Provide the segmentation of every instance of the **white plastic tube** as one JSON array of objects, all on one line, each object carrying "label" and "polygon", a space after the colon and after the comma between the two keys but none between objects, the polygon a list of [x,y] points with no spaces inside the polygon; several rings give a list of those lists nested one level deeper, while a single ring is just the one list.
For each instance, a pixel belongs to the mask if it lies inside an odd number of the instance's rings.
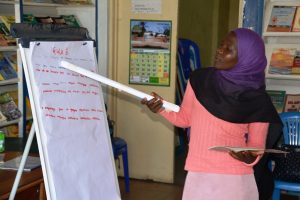
[{"label": "white plastic tube", "polygon": [[[145,98],[148,100],[149,100],[155,97],[152,96],[147,94],[127,86],[107,78],[100,75],[87,70],[83,68],[77,66],[66,61],[61,61],[60,66],[61,66],[67,69],[78,73],[88,77],[92,79],[115,88],[119,90],[119,91],[123,91],[140,98],[141,99]],[[173,104],[166,101],[163,101],[163,106],[166,110],[170,110],[176,112],[178,112],[180,109],[178,105]]]}]

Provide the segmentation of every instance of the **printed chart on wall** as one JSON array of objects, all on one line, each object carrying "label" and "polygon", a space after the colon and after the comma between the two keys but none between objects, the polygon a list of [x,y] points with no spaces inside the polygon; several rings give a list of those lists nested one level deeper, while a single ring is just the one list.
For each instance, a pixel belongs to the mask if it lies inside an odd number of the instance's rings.
[{"label": "printed chart on wall", "polygon": [[34,105],[36,112],[38,124],[38,130],[42,143],[50,188],[54,189],[53,199],[120,199],[113,158],[110,143],[102,92],[100,84],[95,81],[59,66],[60,61],[65,60],[95,72],[97,67],[92,41],[75,41],[71,42],[30,42],[30,64],[28,70],[33,95]]},{"label": "printed chart on wall", "polygon": [[168,86],[170,85],[170,70],[171,48],[171,21],[158,21],[136,20],[131,20],[130,27],[130,60],[129,67],[130,65],[129,80],[129,84],[143,84],[147,85]]}]

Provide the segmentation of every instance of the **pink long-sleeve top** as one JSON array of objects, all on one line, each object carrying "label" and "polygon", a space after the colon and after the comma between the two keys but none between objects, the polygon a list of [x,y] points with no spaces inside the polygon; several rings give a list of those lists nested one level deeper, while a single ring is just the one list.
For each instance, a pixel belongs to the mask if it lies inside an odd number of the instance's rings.
[{"label": "pink long-sleeve top", "polygon": [[[176,126],[184,128],[190,127],[190,135],[189,150],[185,165],[185,170],[197,172],[228,174],[249,174],[253,173],[252,164],[248,165],[231,157],[227,152],[224,152],[207,149],[213,146],[231,146],[264,148],[268,129],[269,123],[258,122],[250,123],[233,123],[225,121],[216,117],[207,111],[197,100],[189,82],[188,82],[185,94],[179,112],[169,112],[165,110],[159,113],[169,121]],[[249,135],[246,143],[245,134]]]}]

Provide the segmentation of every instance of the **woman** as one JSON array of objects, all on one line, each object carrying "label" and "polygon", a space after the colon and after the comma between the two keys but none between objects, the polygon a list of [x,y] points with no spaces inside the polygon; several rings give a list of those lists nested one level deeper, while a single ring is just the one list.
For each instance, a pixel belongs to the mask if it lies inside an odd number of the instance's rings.
[{"label": "woman", "polygon": [[208,150],[213,146],[231,146],[264,148],[269,125],[274,122],[279,124],[280,120],[270,99],[265,90],[265,76],[264,71],[267,63],[265,55],[264,43],[258,34],[248,29],[240,28],[229,33],[222,42],[216,53],[214,67],[200,69],[192,73],[188,83],[182,104],[178,113],[164,110],[161,99],[157,94],[153,93],[154,98],[148,101],[143,98],[142,103],[147,105],[152,112],[160,114],[176,126],[184,128],[190,127],[191,130],[188,155],[186,161],[185,168],[188,172],[184,187],[183,200],[199,199],[204,200],[233,200],[255,200],[259,199],[252,168],[259,160],[261,155],[247,150],[239,153]]}]

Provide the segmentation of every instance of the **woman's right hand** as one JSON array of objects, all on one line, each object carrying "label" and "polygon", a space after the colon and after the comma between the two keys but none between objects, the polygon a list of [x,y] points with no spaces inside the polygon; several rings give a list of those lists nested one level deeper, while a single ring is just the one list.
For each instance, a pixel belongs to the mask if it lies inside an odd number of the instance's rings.
[{"label": "woman's right hand", "polygon": [[258,158],[257,157],[262,155],[263,153],[264,152],[256,151],[246,150],[248,151],[242,151],[238,152],[230,151],[229,153],[231,156],[237,160],[238,160],[247,164],[252,164],[250,163],[256,162],[254,161]]},{"label": "woman's right hand", "polygon": [[163,110],[164,108],[162,107],[163,103],[163,98],[156,94],[157,93],[152,92],[151,95],[155,97],[150,100],[149,101],[145,98],[141,100],[141,103],[145,105],[147,105],[147,106],[153,113],[157,113]]}]

